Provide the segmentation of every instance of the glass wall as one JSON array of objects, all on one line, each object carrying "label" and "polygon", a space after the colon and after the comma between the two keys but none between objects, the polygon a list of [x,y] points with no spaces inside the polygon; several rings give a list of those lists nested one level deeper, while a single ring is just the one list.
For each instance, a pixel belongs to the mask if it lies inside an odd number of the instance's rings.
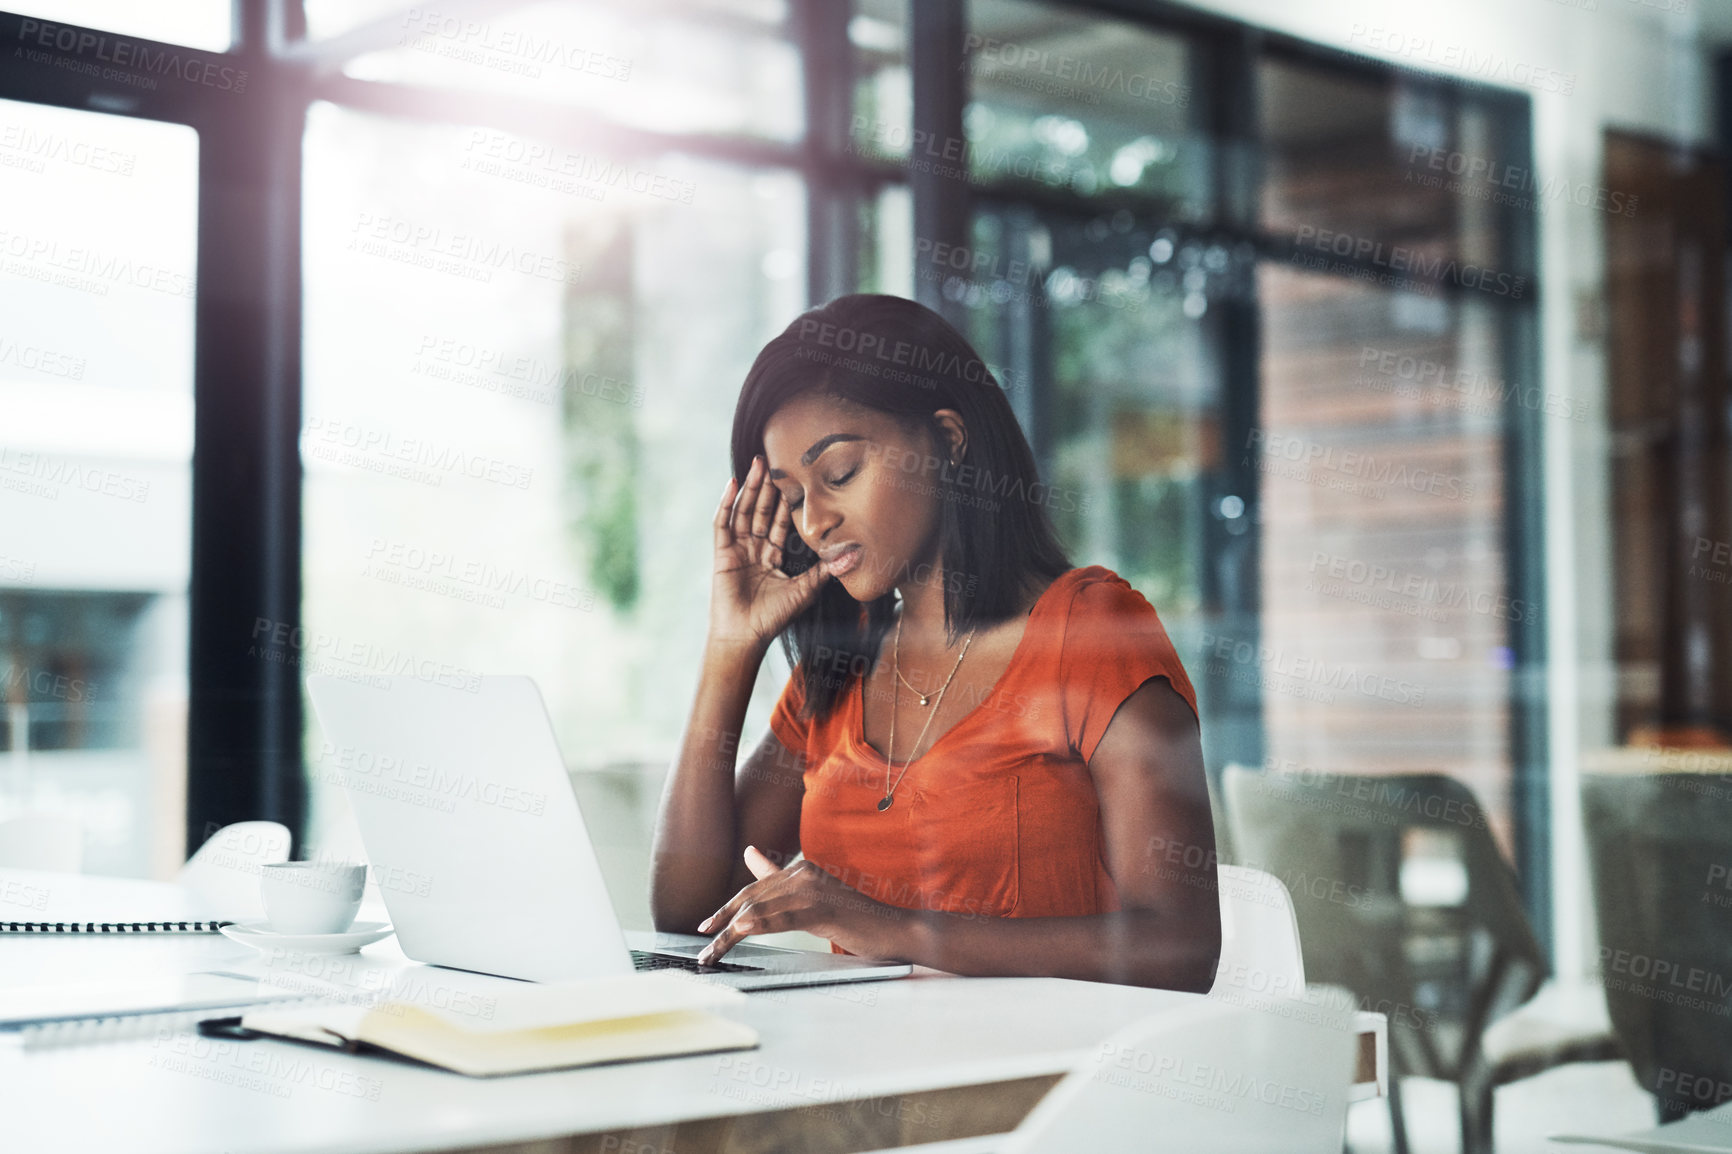
[{"label": "glass wall", "polygon": [[0,424],[0,821],[44,813],[74,818],[82,829],[84,868],[95,873],[162,875],[178,867],[184,837],[187,602],[190,544],[194,274],[198,140],[190,128],[19,103],[0,104]]},{"label": "glass wall", "polygon": [[[630,11],[611,4],[543,2],[460,25],[429,11],[308,4],[311,34],[367,38],[307,117],[304,141],[304,607],[308,668],[364,678],[414,659],[459,682],[482,672],[527,671],[542,683],[573,769],[629,781],[637,837],[682,720],[706,607],[696,584],[735,391],[753,352],[805,306],[815,254],[806,233],[813,174],[839,163],[860,224],[848,262],[860,288],[945,299],[996,370],[1052,484],[1052,514],[1075,560],[1120,571],[1161,611],[1203,696],[1211,771],[1255,748],[1268,762],[1370,772],[1437,768],[1469,782],[1511,842],[1509,590],[1499,385],[1507,369],[1507,315],[1527,298],[1500,213],[1437,177],[1455,155],[1499,156],[1501,130],[1470,92],[1271,54],[1230,84],[1219,39],[1025,0],[970,0],[960,63],[967,87],[959,140],[914,139],[906,2],[859,0],[848,19],[845,73],[807,75],[795,9],[774,0],[691,1]],[[179,653],[186,527],[182,519],[111,570],[174,554],[144,576],[52,575],[53,563],[22,548],[1,573],[20,666],[56,662],[141,687],[124,654]],[[175,138],[184,189],[191,189],[192,133],[129,120],[104,162],[68,159],[105,118],[30,107],[0,139],[23,222],[140,185]],[[185,474],[190,407],[191,210],[146,229],[150,200],[131,194],[101,214],[162,268],[183,270],[185,295],[121,285],[152,300],[103,328],[177,346],[180,359],[134,350],[127,389],[179,371],[174,448],[149,451]],[[29,750],[146,741],[144,724],[27,700],[5,722]],[[965,244],[919,234],[909,182],[943,179],[970,204]],[[306,743],[314,844],[350,837],[310,713]],[[1210,656],[1236,635],[1348,678],[1346,689]],[[848,130],[840,161],[812,158],[805,109],[828,86],[842,93]],[[13,387],[57,399],[91,393],[100,370],[92,356],[85,379],[51,388],[22,368]],[[87,291],[72,308],[26,293],[20,319],[109,307]],[[775,655],[748,723],[760,726],[783,675]],[[23,640],[30,615],[60,621],[51,647]],[[1228,130],[1243,121],[1254,135],[1261,173],[1236,162],[1253,145]],[[162,479],[144,507],[168,508]]]},{"label": "glass wall", "polygon": [[1263,226],[1285,249],[1259,271],[1263,320],[1261,427],[1236,449],[1256,467],[1263,496],[1262,631],[1268,657],[1260,661],[1269,764],[1294,772],[1447,773],[1471,787],[1506,847],[1511,846],[1510,629],[1540,612],[1509,589],[1505,551],[1507,325],[1534,297],[1531,271],[1516,264],[1490,196],[1465,181],[1452,192],[1447,174],[1468,157],[1508,170],[1512,162],[1489,114],[1460,92],[1412,81],[1358,77],[1275,58],[1260,67],[1258,105],[1267,161],[1260,205]]},{"label": "glass wall", "polygon": [[[304,599],[310,671],[364,678],[395,669],[406,655],[458,689],[479,673],[530,673],[540,685],[602,846],[623,918],[647,926],[647,824],[689,702],[706,626],[711,515],[729,470],[726,439],[738,386],[758,348],[805,307],[804,189],[795,174],[668,153],[620,158],[491,130],[419,125],[323,105],[315,107],[307,128]],[[346,840],[345,803],[309,710],[307,761],[314,797],[313,845]],[[750,723],[761,726],[787,671],[771,661]]]}]

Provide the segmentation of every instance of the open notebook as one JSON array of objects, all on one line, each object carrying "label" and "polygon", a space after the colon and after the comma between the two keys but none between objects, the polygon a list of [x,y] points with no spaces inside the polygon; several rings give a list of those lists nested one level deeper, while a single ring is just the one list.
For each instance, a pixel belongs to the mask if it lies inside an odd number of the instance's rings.
[{"label": "open notebook", "polygon": [[743,993],[678,972],[663,971],[595,979],[584,979],[504,990],[485,1001],[486,1013],[462,1012],[415,1002],[393,1001],[370,1006],[322,1005],[254,1009],[240,1017],[241,1031],[339,1047],[355,1052],[383,1050],[467,1075],[488,1076],[678,1055],[752,1048],[758,1044],[757,1031],[711,1011],[746,1001]]}]

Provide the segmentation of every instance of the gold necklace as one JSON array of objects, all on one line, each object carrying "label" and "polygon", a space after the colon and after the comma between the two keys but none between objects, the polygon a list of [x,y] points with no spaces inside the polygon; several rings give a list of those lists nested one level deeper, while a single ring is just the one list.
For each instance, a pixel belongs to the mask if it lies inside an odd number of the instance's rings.
[{"label": "gold necklace", "polygon": [[928,706],[930,702],[930,695],[923,694],[904,678],[902,678],[897,669],[896,674],[897,679],[913,693],[919,697],[919,702],[922,707]]},{"label": "gold necklace", "polygon": [[[886,811],[892,804],[894,790],[914,758],[911,754],[905,761],[893,784],[890,778],[890,771],[894,766],[894,747],[896,731],[896,711],[897,689],[893,681],[891,730],[886,752],[886,793],[876,806],[880,812]],[[964,641],[956,663],[937,695],[937,702],[922,728],[912,748],[917,750],[939,709],[945,692],[959,670],[975,631],[971,629]],[[901,680],[899,672],[899,643],[901,619],[899,614],[893,646],[893,671],[897,680]]]}]

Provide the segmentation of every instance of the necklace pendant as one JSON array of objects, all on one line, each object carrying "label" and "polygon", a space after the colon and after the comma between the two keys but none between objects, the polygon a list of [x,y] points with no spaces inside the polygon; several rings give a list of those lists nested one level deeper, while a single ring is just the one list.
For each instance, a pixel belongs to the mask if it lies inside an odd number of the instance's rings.
[{"label": "necklace pendant", "polygon": [[924,707],[929,705],[930,698],[926,696],[922,696],[920,699],[920,705]]},{"label": "necklace pendant", "polygon": [[877,808],[881,813],[891,807],[893,799],[891,795],[887,795],[877,802]]}]

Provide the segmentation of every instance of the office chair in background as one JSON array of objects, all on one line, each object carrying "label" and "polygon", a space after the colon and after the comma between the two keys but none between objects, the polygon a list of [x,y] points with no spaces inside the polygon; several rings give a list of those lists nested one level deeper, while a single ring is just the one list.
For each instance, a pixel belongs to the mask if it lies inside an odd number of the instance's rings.
[{"label": "office chair in background", "polygon": [[1732,889],[1724,884],[1732,864],[1732,781],[1702,773],[1584,773],[1580,784],[1601,950],[1601,977],[1612,1022],[1626,1049],[1640,1085],[1655,1095],[1661,1123],[1720,1103],[1688,1097],[1680,1086],[1722,1087],[1732,1083],[1732,938]]},{"label": "office chair in background", "polygon": [[[1485,1154],[1492,1149],[1494,1092],[1498,1087],[1564,1063],[1618,1059],[1623,1051],[1606,1026],[1603,1005],[1569,997],[1534,999],[1551,970],[1521,905],[1513,874],[1493,841],[1472,792],[1455,779],[1435,774],[1372,776],[1270,774],[1230,765],[1223,776],[1223,798],[1237,860],[1271,871],[1289,884],[1301,931],[1305,969],[1311,980],[1345,986],[1361,999],[1361,1006],[1389,1013],[1388,1097],[1395,1151],[1406,1154],[1408,1143],[1398,1079],[1406,1074],[1452,1081],[1459,1088],[1462,1147],[1466,1154]],[[1406,843],[1414,830],[1452,845],[1467,885],[1459,900],[1423,905],[1403,897],[1402,877]],[[1555,1012],[1560,999],[1576,1015]]]}]

